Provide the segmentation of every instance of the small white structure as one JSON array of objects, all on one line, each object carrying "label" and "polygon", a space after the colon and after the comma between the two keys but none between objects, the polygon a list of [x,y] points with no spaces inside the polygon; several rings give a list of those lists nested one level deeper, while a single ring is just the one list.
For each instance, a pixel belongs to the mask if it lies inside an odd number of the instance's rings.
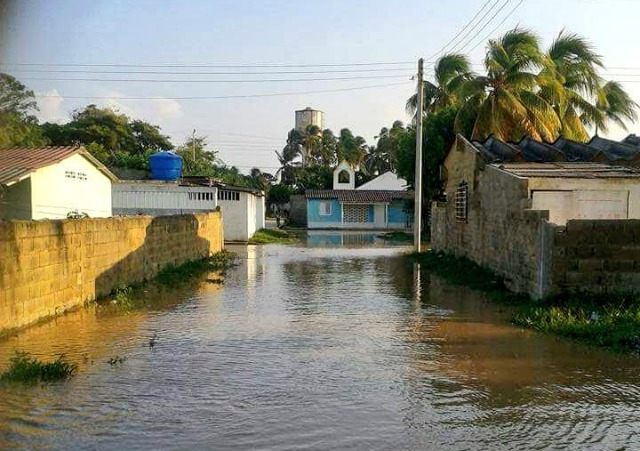
[{"label": "small white structure", "polygon": [[218,195],[218,202],[223,214],[224,236],[226,241],[247,241],[256,231],[265,227],[265,199],[263,191],[253,190],[248,188],[223,186],[219,188]]},{"label": "small white structure", "polygon": [[265,213],[264,192],[248,188],[227,186],[217,183],[197,183],[180,181],[168,182],[153,180],[142,181],[123,181],[113,185],[113,213],[121,215],[137,215],[141,214],[158,216],[197,213],[215,210],[219,207],[222,211],[224,234],[225,241],[246,241],[258,230],[265,227]]},{"label": "small white structure", "polygon": [[380,190],[401,191],[405,191],[408,185],[407,181],[401,178],[396,174],[390,171],[388,171],[364,184],[355,189],[362,190]]},{"label": "small white structure", "polygon": [[351,190],[355,189],[355,171],[353,167],[347,162],[344,160],[342,160],[333,171],[333,190]]},{"label": "small white structure", "polygon": [[82,147],[43,147],[41,148],[17,148],[0,150],[0,219],[13,220],[60,219],[75,215],[85,215],[91,217],[109,217],[112,213],[111,184],[118,180],[116,176]]}]

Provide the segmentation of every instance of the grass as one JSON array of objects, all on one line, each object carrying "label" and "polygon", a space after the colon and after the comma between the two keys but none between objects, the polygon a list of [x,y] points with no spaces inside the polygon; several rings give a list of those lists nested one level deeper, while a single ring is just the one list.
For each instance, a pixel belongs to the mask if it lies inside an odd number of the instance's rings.
[{"label": "grass", "polygon": [[414,238],[413,234],[405,232],[399,231],[395,231],[391,232],[383,233],[376,236],[386,241],[399,242],[412,242]]},{"label": "grass", "polygon": [[587,344],[605,347],[618,351],[628,351],[640,353],[640,294],[631,292],[600,294],[577,292],[567,292],[536,301],[525,295],[512,293],[506,289],[503,279],[491,271],[465,258],[460,258],[437,252],[432,251],[412,255],[425,269],[442,277],[453,285],[462,285],[485,292],[492,301],[513,306],[512,323],[539,331],[569,338]]},{"label": "grass", "polygon": [[77,370],[77,365],[64,360],[63,356],[58,357],[54,362],[43,362],[31,357],[27,352],[16,351],[15,355],[11,358],[9,367],[0,377],[0,381],[9,382],[51,382],[65,380],[73,376]]},{"label": "grass", "polygon": [[278,229],[260,229],[249,239],[248,244],[262,244],[285,243],[290,243],[294,242],[298,240],[294,235],[286,231]]},{"label": "grass", "polygon": [[154,280],[163,285],[176,285],[200,275],[208,272],[224,270],[229,268],[235,265],[236,253],[224,250],[204,259],[191,261],[180,265],[169,265],[159,272]]}]

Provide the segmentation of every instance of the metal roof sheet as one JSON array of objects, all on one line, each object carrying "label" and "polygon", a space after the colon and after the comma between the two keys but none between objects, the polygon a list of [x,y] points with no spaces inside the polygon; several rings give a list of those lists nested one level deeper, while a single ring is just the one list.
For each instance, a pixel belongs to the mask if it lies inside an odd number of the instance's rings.
[{"label": "metal roof sheet", "polygon": [[634,168],[591,163],[559,162],[554,163],[514,163],[492,164],[496,167],[523,178],[587,178],[591,179],[596,178],[640,178],[640,170]]},{"label": "metal roof sheet", "polygon": [[83,147],[71,146],[59,146],[57,147],[23,148],[18,148],[0,149],[0,184],[6,185],[19,181],[38,169],[57,163],[75,154],[80,153],[112,180],[117,180],[117,177],[112,173],[101,163],[87,152]]},{"label": "metal roof sheet", "polygon": [[336,199],[341,202],[348,203],[387,203],[394,200],[413,199],[413,192],[407,191],[375,190],[305,190],[305,197],[308,199]]}]

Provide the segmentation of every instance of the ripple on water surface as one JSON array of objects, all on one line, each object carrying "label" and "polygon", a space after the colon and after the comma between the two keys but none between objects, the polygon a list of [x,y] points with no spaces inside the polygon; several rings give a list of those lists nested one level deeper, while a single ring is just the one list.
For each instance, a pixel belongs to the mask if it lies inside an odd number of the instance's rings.
[{"label": "ripple on water surface", "polygon": [[[242,264],[226,273],[222,287],[202,280],[177,289],[149,290],[144,308],[126,311],[111,307],[89,308],[32,328],[0,342],[0,366],[19,348],[46,359],[61,353],[81,366],[78,375],[68,382],[45,385],[5,385],[0,388],[0,448],[109,449],[456,449],[607,449],[640,447],[637,415],[640,410],[640,378],[637,358],[616,355],[511,327],[506,314],[495,309],[477,292],[449,285],[438,278],[417,270],[398,247],[357,247],[361,241],[379,246],[379,241],[360,236],[336,239],[335,233],[328,238],[314,235],[308,246],[238,246]],[[106,361],[115,355],[127,358],[122,364],[110,365]],[[156,345],[150,349],[148,340],[156,335]]]}]

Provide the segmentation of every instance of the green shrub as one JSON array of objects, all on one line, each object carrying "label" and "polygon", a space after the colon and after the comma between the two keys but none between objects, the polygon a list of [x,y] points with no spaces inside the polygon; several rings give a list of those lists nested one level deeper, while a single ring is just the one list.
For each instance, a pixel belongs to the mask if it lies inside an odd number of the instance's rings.
[{"label": "green shrub", "polygon": [[20,351],[16,351],[15,355],[11,358],[9,367],[0,377],[0,381],[17,382],[38,382],[36,381],[50,382],[68,379],[76,373],[78,365],[64,361],[63,356],[59,356],[55,361],[46,363],[31,357],[29,353]]}]

